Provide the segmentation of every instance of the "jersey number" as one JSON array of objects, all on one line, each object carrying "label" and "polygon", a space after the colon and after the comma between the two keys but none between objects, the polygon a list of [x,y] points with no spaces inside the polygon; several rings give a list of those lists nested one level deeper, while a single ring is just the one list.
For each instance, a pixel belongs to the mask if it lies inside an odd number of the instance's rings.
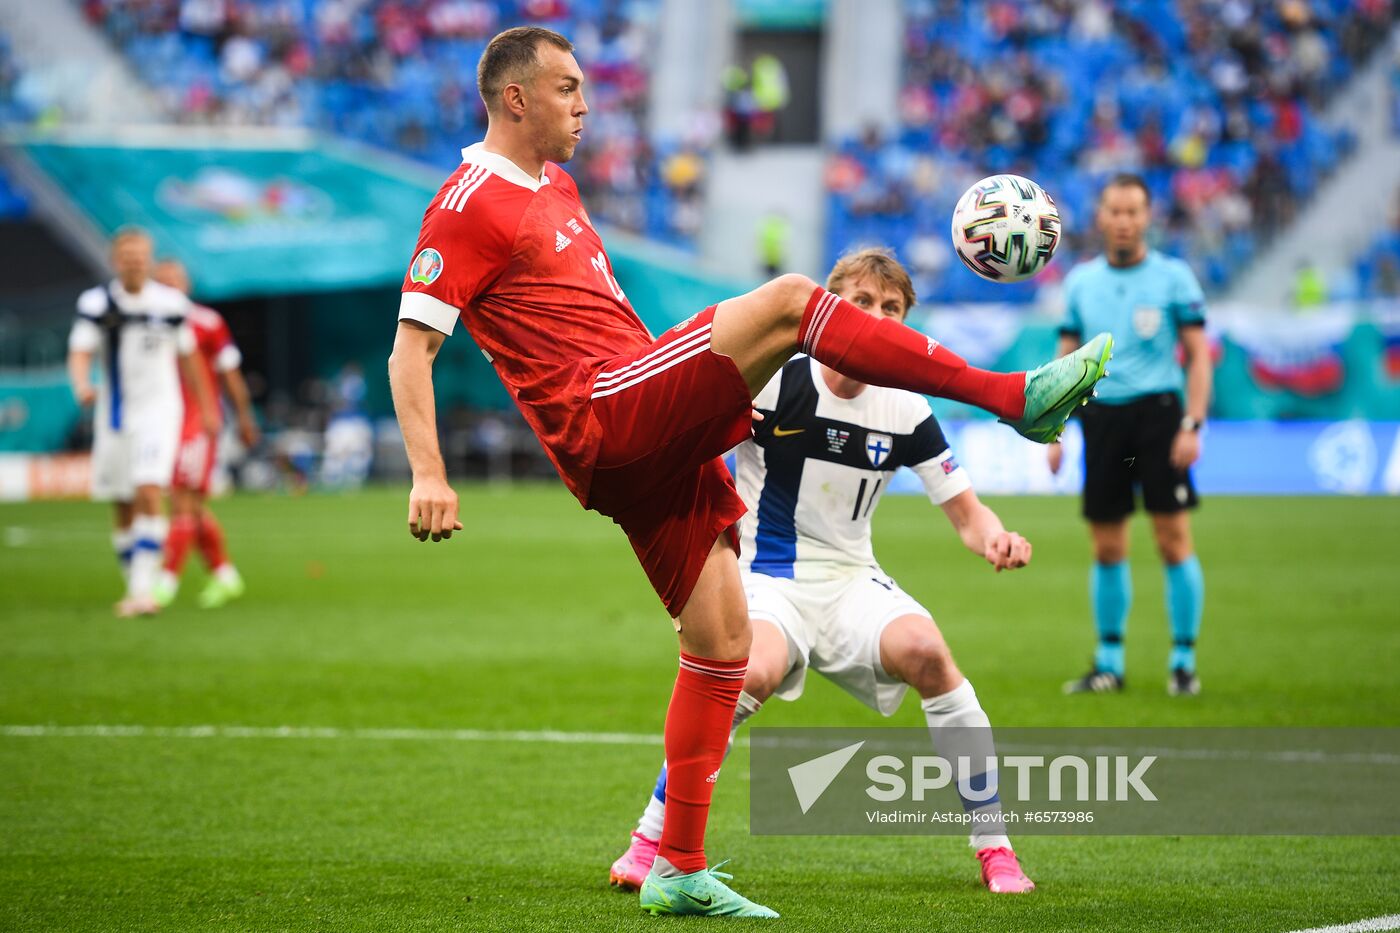
[{"label": "jersey number", "polygon": [[[869,500],[864,500],[868,481],[867,478],[861,478],[857,497],[851,517],[852,521],[860,520],[868,515],[874,503],[882,482],[882,478],[877,478],[871,490]],[[861,508],[863,501],[865,505],[863,513]]]},{"label": "jersey number", "polygon": [[607,260],[604,252],[600,250],[591,260],[591,264],[603,277],[613,295],[620,301],[626,301],[626,296],[615,278],[609,270]]}]

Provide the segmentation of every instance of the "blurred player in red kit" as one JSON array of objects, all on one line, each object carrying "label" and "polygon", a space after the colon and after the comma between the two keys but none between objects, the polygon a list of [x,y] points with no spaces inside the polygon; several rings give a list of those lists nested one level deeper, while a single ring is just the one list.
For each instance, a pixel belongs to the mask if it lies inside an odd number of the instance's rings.
[{"label": "blurred player in red kit", "polygon": [[752,401],[789,358],[802,351],[853,379],[962,400],[990,410],[1028,438],[1049,442],[1103,374],[1112,339],[1102,334],[1081,350],[1032,372],[1005,374],[976,369],[934,341],[892,319],[877,319],[799,274],[782,275],[749,293],[706,309],[654,339],[628,302],[570,176],[557,164],[569,161],[583,134],[585,80],[567,39],[547,29],[521,26],[492,39],[478,65],[478,87],[489,111],[486,139],[463,150],[463,161],[429,204],[403,288],[398,329],[388,370],[413,477],[408,530],[421,540],[440,540],[463,528],[438,445],[432,375],[434,357],[459,318],[489,360],[569,488],[585,507],[606,515],[621,527],[674,621],[680,644],[679,670],[664,726],[669,796],[657,856],[640,892],[641,907],[653,913],[775,917],[776,913],[735,893],[706,861],[703,832],[747,664],[751,634],[737,558],[736,523],[746,510],[719,456],[751,435]]},{"label": "blurred player in red kit", "polygon": [[[204,429],[189,402],[193,388],[182,380],[182,388],[186,398],[185,416],[171,486],[172,516],[165,548],[165,562],[153,595],[162,607],[175,600],[184,564],[192,543],[197,545],[211,576],[198,600],[203,608],[217,608],[242,595],[246,586],[227,553],[223,529],[206,502],[217,457],[218,435]],[[217,399],[220,384],[235,410],[240,438],[248,448],[257,445],[259,433],[252,409],[249,390],[241,371],[242,356],[224,319],[216,310],[194,303],[186,319],[195,337],[196,376],[204,381],[210,398]],[[187,295],[191,292],[188,272],[180,261],[166,258],[157,264],[152,278]]]}]

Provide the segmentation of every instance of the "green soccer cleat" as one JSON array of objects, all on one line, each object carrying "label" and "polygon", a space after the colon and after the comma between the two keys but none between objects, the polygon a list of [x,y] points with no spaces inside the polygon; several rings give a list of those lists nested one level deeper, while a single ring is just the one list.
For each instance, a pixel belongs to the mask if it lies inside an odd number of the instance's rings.
[{"label": "green soccer cleat", "polygon": [[246,587],[240,575],[231,566],[227,566],[210,579],[200,594],[198,602],[201,608],[208,609],[219,608],[244,594]]},{"label": "green soccer cleat", "polygon": [[178,585],[163,574],[153,586],[151,595],[157,606],[161,608],[166,608],[174,602],[178,592]]},{"label": "green soccer cleat", "polygon": [[1101,333],[1072,353],[1043,365],[1027,374],[1025,390],[1025,410],[1022,418],[1015,420],[999,419],[1027,438],[1038,443],[1049,444],[1057,440],[1063,432],[1066,421],[1077,406],[1087,403],[1098,381],[1108,375],[1105,367],[1112,354],[1113,340],[1109,333]]},{"label": "green soccer cleat", "polygon": [[723,916],[747,918],[779,918],[777,912],[751,901],[729,888],[723,881],[732,879],[733,875],[717,870],[727,862],[722,862],[713,867],[675,877],[659,877],[653,869],[643,882],[640,891],[640,905],[642,910],[654,916],[663,914],[677,915]]}]

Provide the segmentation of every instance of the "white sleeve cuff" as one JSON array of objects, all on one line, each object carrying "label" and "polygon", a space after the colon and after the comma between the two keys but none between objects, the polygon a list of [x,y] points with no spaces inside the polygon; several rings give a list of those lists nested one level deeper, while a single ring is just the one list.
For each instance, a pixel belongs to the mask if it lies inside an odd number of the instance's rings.
[{"label": "white sleeve cuff", "polygon": [[229,343],[220,350],[214,361],[214,369],[219,372],[229,372],[241,366],[242,357],[240,351],[236,345]]},{"label": "white sleeve cuff", "polygon": [[965,490],[972,488],[970,478],[964,468],[957,466],[949,473],[944,473],[943,462],[947,456],[923,462],[912,468],[919,477],[931,502],[939,507]]},{"label": "white sleeve cuff", "polygon": [[460,313],[458,309],[430,295],[420,292],[403,292],[401,298],[398,320],[412,319],[450,336]]}]

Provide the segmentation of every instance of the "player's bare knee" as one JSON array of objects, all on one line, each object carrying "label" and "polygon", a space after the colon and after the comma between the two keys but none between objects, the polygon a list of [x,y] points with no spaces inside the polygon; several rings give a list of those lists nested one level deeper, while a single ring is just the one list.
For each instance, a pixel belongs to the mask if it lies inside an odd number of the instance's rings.
[{"label": "player's bare knee", "polygon": [[744,691],[760,701],[765,700],[775,692],[786,674],[784,659],[775,663],[775,659],[763,655],[751,653],[743,687]]},{"label": "player's bare knee", "polygon": [[1182,536],[1158,541],[1159,554],[1164,563],[1171,565],[1176,565],[1190,557],[1192,553],[1192,547],[1189,538]]},{"label": "player's bare knee", "polygon": [[1095,559],[1097,563],[1105,565],[1115,565],[1123,562],[1127,557],[1126,549],[1120,546],[1101,546],[1095,548]]},{"label": "player's bare knee", "polygon": [[924,696],[933,696],[948,692],[953,688],[953,680],[961,678],[948,648],[941,638],[918,638],[906,651],[905,679],[908,683]]},{"label": "player's bare knee", "polygon": [[799,273],[786,273],[770,281],[762,288],[771,293],[771,300],[764,305],[773,316],[776,325],[791,328],[794,334],[800,326],[807,303],[817,285],[812,279]]},{"label": "player's bare knee", "polygon": [[926,619],[917,624],[899,624],[897,630],[888,633],[892,638],[882,644],[882,661],[886,661],[888,672],[904,681],[924,696],[938,695],[952,688],[960,677],[947,645],[934,625]]}]

